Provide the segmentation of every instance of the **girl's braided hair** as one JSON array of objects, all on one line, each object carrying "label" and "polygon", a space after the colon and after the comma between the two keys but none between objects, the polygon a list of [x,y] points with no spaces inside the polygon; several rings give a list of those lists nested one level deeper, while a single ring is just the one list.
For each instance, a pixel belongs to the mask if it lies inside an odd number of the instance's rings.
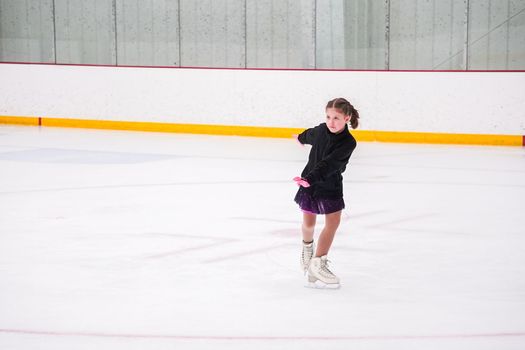
[{"label": "girl's braided hair", "polygon": [[353,106],[353,105],[344,98],[336,98],[329,101],[326,106],[326,109],[333,108],[341,111],[345,115],[350,117],[350,124],[353,129],[357,129],[359,122],[359,114],[357,110]]}]

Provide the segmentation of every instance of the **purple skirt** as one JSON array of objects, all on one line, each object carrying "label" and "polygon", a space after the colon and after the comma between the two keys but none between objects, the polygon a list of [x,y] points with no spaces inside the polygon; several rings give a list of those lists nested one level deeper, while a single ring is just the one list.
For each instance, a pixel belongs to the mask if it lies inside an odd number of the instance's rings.
[{"label": "purple skirt", "polygon": [[297,193],[294,200],[299,206],[303,212],[314,214],[330,214],[341,210],[345,208],[345,204],[343,198],[335,199],[325,199],[315,198],[309,193],[301,188]]}]

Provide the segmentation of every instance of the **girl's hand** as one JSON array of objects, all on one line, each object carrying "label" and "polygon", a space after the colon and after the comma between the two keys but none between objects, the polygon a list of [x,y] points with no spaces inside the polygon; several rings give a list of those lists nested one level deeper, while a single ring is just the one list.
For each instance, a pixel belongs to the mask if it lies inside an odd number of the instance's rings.
[{"label": "girl's hand", "polygon": [[295,181],[298,186],[301,186],[306,188],[311,186],[310,185],[307,180],[304,179],[300,177],[295,177],[294,176],[293,181]]},{"label": "girl's hand", "polygon": [[296,141],[297,143],[304,147],[304,144],[303,144],[299,141],[298,136],[297,134],[293,134],[292,136]]}]

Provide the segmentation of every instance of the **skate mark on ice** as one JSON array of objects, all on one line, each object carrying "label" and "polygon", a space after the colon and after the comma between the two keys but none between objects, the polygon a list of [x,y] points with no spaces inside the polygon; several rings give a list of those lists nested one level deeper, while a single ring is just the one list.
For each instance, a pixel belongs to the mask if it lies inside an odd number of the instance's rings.
[{"label": "skate mark on ice", "polygon": [[425,340],[448,339],[502,338],[517,338],[525,337],[525,331],[519,332],[469,333],[413,335],[408,334],[394,335],[375,335],[333,336],[252,336],[248,335],[244,336],[230,335],[193,335],[171,334],[150,334],[128,333],[85,332],[63,331],[53,331],[22,329],[6,329],[0,329],[0,333],[40,336],[67,337],[115,338],[132,339],[154,339],[177,340],[233,341],[340,341],[358,341],[367,340],[374,341],[381,340],[385,341],[408,340]]},{"label": "skate mark on ice", "polygon": [[144,259],[159,259],[167,257],[175,256],[215,247],[231,243],[238,241],[238,239],[210,236],[199,236],[183,234],[153,233],[152,235],[174,238],[175,239],[179,239],[181,238],[193,240],[207,240],[212,242],[199,244],[191,247],[185,247],[181,248],[148,255],[141,257]]},{"label": "skate mark on ice", "polygon": [[270,218],[258,217],[232,217],[229,219],[236,220],[257,221],[268,222],[279,223],[296,224],[300,225],[301,223],[300,219],[294,220],[286,220]]},{"label": "skate mark on ice", "polygon": [[421,219],[426,219],[426,218],[435,216],[437,214],[425,213],[427,214],[423,214],[401,218],[395,220],[379,223],[372,225],[368,225],[365,227],[372,228],[387,228],[391,225],[401,223],[417,221]]},{"label": "skate mark on ice", "polygon": [[209,181],[193,182],[186,181],[182,182],[162,183],[148,183],[128,184],[106,185],[81,186],[73,187],[42,188],[10,191],[0,191],[0,195],[12,195],[32,193],[60,192],[69,191],[82,191],[105,190],[121,189],[140,188],[168,187],[187,186],[203,186],[226,185],[244,185],[265,184],[269,185],[276,184],[284,184],[289,183],[289,181],[279,180],[271,181],[273,180],[244,180]]},{"label": "skate mark on ice", "polygon": [[263,254],[268,252],[269,251],[279,249],[283,247],[291,245],[288,243],[285,244],[275,245],[276,244],[263,247],[257,249],[247,250],[236,253],[231,254],[220,257],[209,259],[204,261],[204,263],[211,263],[228,260],[232,259],[236,259],[240,257],[248,256],[256,254]]}]

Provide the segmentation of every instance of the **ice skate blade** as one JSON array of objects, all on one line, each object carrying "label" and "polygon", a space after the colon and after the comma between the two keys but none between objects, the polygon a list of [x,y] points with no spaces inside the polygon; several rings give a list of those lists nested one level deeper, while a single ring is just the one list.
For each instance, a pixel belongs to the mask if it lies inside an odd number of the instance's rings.
[{"label": "ice skate blade", "polygon": [[330,284],[325,283],[319,280],[317,280],[314,282],[307,280],[305,284],[306,289],[307,288],[320,289],[339,289],[340,287],[340,283],[336,283]]}]

